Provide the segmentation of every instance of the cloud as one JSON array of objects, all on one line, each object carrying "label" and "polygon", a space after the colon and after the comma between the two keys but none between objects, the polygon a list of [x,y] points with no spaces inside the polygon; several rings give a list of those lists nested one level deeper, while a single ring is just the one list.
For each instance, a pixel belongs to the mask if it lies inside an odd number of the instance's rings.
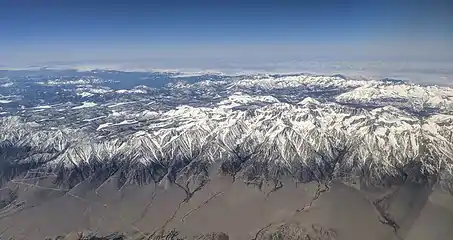
[{"label": "cloud", "polygon": [[24,49],[11,52],[5,51],[0,60],[0,65],[19,67],[25,67],[31,64],[42,66],[77,66],[124,69],[176,69],[184,71],[203,71],[207,69],[226,73],[263,72],[279,72],[283,73],[306,72],[325,74],[332,74],[339,73],[352,76],[361,76],[377,78],[389,77],[398,78],[424,83],[453,84],[453,46],[450,42],[435,41],[386,42],[376,41],[374,42],[341,43],[331,44],[324,43],[300,44],[216,44],[158,45],[154,46],[138,45],[105,46],[96,48],[87,46],[77,48],[53,47]]}]

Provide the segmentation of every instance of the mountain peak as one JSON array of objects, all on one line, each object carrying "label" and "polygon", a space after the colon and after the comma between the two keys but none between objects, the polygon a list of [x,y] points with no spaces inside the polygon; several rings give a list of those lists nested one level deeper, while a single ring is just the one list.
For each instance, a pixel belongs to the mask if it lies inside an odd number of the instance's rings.
[{"label": "mountain peak", "polygon": [[305,98],[300,102],[297,104],[302,105],[320,105],[320,102],[317,100],[311,97],[307,97]]}]

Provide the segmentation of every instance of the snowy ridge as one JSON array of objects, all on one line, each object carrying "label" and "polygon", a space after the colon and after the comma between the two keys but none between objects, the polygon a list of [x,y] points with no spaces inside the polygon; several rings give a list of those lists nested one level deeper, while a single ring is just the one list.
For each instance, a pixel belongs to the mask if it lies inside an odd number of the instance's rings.
[{"label": "snowy ridge", "polygon": [[270,96],[252,96],[239,92],[235,92],[230,96],[226,99],[220,102],[219,105],[227,107],[236,107],[238,106],[251,104],[258,103],[276,103],[280,102],[279,100],[274,97]]},{"label": "snowy ridge", "polygon": [[377,107],[392,106],[418,112],[434,109],[444,113],[448,113],[453,110],[453,88],[449,87],[433,86],[426,86],[414,84],[399,80],[387,79],[379,80],[349,79],[340,75],[326,76],[305,74],[303,75],[289,75],[291,76],[279,75],[275,76],[269,75],[250,76],[238,78],[228,81],[203,81],[192,84],[183,83],[171,84],[167,85],[172,89],[190,89],[207,93],[227,91],[230,95],[235,92],[245,92],[249,93],[260,92],[279,94],[283,91],[288,91],[295,89],[291,94],[301,94],[325,92],[329,92],[331,99],[339,103],[348,104],[358,104]]},{"label": "snowy ridge", "polygon": [[348,92],[342,94],[336,97],[336,100],[340,102],[349,102],[365,104],[370,104],[375,103],[381,105],[392,104],[402,106],[407,105],[419,110],[426,108],[438,108],[442,110],[453,110],[453,89],[447,87],[429,86],[425,86],[405,84],[399,84],[395,85],[389,84],[382,84],[380,85],[365,85]]},{"label": "snowy ridge", "polygon": [[55,79],[48,80],[43,82],[36,82],[37,84],[51,86],[70,85],[82,85],[99,84],[104,82],[103,80],[96,78],[91,78],[83,78],[75,80]]},{"label": "snowy ridge", "polygon": [[[218,164],[220,172],[251,181],[271,181],[285,177],[291,177],[298,181],[329,181],[333,179],[344,180],[358,178],[367,183],[380,186],[403,179],[416,170],[418,178],[434,178],[451,190],[453,171],[453,116],[440,114],[427,117],[420,117],[391,106],[369,109],[355,108],[336,103],[319,101],[312,98],[306,98],[296,104],[284,103],[272,97],[256,97],[243,94],[235,94],[223,102],[211,107],[178,106],[172,110],[140,114],[140,124],[145,125],[144,129],[115,137],[103,138],[100,131],[86,132],[82,130],[66,129],[41,129],[39,124],[22,122],[20,118],[0,118],[0,150],[8,170],[1,174],[2,180],[7,181],[32,169],[40,169],[58,174],[60,183],[73,185],[92,176],[104,179],[114,175],[120,176],[118,184],[132,183],[143,184],[167,180],[171,182],[182,176],[193,176],[207,178],[209,167]],[[254,104],[253,108],[236,108],[229,105],[242,106]]]},{"label": "snowy ridge", "polygon": [[258,78],[246,79],[241,80],[234,83],[233,86],[242,87],[257,87],[265,89],[273,89],[305,86],[319,89],[326,88],[353,88],[365,85],[378,84],[378,81],[354,80],[350,79],[346,79],[340,76],[328,76],[306,75],[296,75],[294,76],[280,76],[274,77],[270,76],[266,76]]}]

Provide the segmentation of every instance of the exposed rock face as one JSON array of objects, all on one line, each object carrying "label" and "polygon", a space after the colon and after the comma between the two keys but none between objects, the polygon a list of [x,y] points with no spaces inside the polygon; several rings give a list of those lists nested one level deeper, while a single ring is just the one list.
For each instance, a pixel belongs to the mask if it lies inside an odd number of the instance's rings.
[{"label": "exposed rock face", "polygon": [[100,139],[92,133],[69,129],[43,130],[14,118],[1,118],[1,152],[3,159],[2,181],[6,182],[32,169],[33,173],[27,173],[27,177],[35,177],[40,174],[56,174],[58,183],[71,187],[88,178],[101,181],[118,174],[118,187],[126,183],[148,184],[165,180],[172,182],[182,176],[205,178],[208,170],[213,164],[220,163],[220,172],[236,177],[237,173],[249,180],[276,181],[282,177],[292,177],[299,182],[322,181],[360,177],[362,181],[375,185],[386,185],[402,181],[411,171],[418,171],[420,180],[426,181],[433,180],[440,182],[445,189],[450,189],[453,163],[451,115],[437,115],[422,119],[393,107],[386,107],[370,110],[356,109],[335,104],[320,103],[312,99],[306,99],[299,104],[276,103],[251,110],[235,110],[228,108],[203,108],[183,107],[160,114],[147,122],[147,131],[141,130],[124,137]]},{"label": "exposed rock face", "polygon": [[221,233],[221,232],[219,233],[211,233],[202,235],[195,237],[195,240],[229,240],[229,236],[225,233]]},{"label": "exposed rock face", "polygon": [[[425,219],[439,218],[444,222],[452,222],[453,146],[453,117],[450,113],[451,88],[419,86],[402,82],[350,80],[341,76],[270,76],[264,77],[173,84],[158,90],[138,87],[139,95],[132,91],[122,91],[111,94],[131,95],[132,105],[124,108],[125,103],[95,103],[87,100],[76,106],[65,107],[68,119],[61,123],[57,118],[61,113],[52,106],[39,109],[50,109],[48,115],[29,116],[25,114],[0,118],[0,177],[2,188],[0,192],[0,222],[4,235],[34,239],[88,229],[104,236],[116,231],[127,233],[136,232],[154,234],[174,228],[186,238],[209,232],[225,232],[230,239],[377,239],[415,239]],[[158,105],[140,103],[151,91]],[[191,93],[197,96],[196,104],[185,101]],[[452,236],[450,230],[439,223],[444,236]],[[202,99],[199,92],[215,96],[215,100]],[[185,104],[175,103],[180,98],[184,99]],[[94,117],[96,111],[105,115]]]}]

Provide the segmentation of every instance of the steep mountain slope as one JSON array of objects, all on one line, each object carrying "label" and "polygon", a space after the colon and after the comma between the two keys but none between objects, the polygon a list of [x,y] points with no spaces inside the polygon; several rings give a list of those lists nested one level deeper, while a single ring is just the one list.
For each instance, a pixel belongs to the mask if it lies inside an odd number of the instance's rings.
[{"label": "steep mountain slope", "polygon": [[[234,175],[241,170],[249,178],[275,179],[284,176],[291,176],[301,181],[328,181],[335,177],[360,177],[364,180],[379,184],[386,178],[402,178],[407,167],[417,167],[422,174],[428,176],[445,176],[437,180],[447,181],[453,167],[450,115],[434,115],[430,117],[417,117],[394,107],[384,107],[372,109],[359,109],[328,102],[322,103],[311,98],[306,98],[297,104],[283,103],[272,97],[253,97],[242,94],[240,98],[233,96],[213,107],[198,107],[182,106],[141,119],[142,130],[122,137],[98,138],[97,134],[73,129],[41,130],[38,124],[24,123],[14,117],[2,119],[2,149],[25,149],[24,156],[19,158],[6,152],[4,164],[8,164],[15,174],[21,173],[13,168],[25,165],[35,166],[39,170],[50,171],[58,174],[62,171],[81,172],[68,175],[81,181],[84,177],[104,171],[115,172],[114,165],[129,176],[127,180],[141,183],[135,171],[164,171],[156,176],[158,180],[164,175],[179,174],[189,166],[199,175],[201,166],[209,166],[219,161],[224,171]],[[240,104],[256,106],[248,108],[240,108]],[[5,176],[4,182],[10,180],[15,175]],[[107,131],[109,127],[98,130]]]},{"label": "steep mountain slope", "polygon": [[[289,219],[311,225],[303,215],[310,210],[310,219],[318,219],[316,212],[320,212],[319,223],[346,231],[341,239],[371,239],[366,232],[348,233],[354,229],[334,216],[350,214],[347,222],[375,226],[375,239],[403,239],[413,233],[411,226],[424,221],[419,215],[430,216],[431,212],[423,208],[451,207],[449,200],[453,191],[453,124],[451,88],[432,86],[422,86],[394,80],[354,80],[340,76],[290,75],[262,75],[257,76],[237,76],[215,80],[188,82],[181,77],[161,88],[139,86],[119,91],[89,91],[90,95],[79,96],[82,82],[74,80],[71,84],[76,84],[71,99],[52,97],[52,105],[42,99],[39,106],[14,108],[14,100],[4,104],[8,112],[0,118],[0,170],[2,208],[0,221],[19,221],[29,215],[40,216],[47,213],[57,219],[58,231],[71,232],[73,226],[108,230],[139,225],[148,231],[173,226],[192,234],[209,226],[211,230],[222,231],[224,225],[235,226],[227,230],[240,240],[266,226],[279,229],[278,224]],[[74,223],[64,224],[58,216],[67,207],[73,205]],[[129,219],[100,223],[91,219],[107,217],[117,211]],[[28,223],[27,229],[40,237],[43,233],[34,230],[39,222],[38,217]],[[239,223],[236,214],[250,212],[245,224]],[[222,214],[223,218],[211,223],[205,219],[218,217],[215,213]],[[53,228],[41,224],[46,233],[56,233]],[[190,223],[184,221],[195,212]],[[12,236],[21,231],[11,230]],[[153,205],[159,210],[148,210]],[[99,84],[98,89],[108,89]],[[444,220],[452,217],[446,213]]]}]

